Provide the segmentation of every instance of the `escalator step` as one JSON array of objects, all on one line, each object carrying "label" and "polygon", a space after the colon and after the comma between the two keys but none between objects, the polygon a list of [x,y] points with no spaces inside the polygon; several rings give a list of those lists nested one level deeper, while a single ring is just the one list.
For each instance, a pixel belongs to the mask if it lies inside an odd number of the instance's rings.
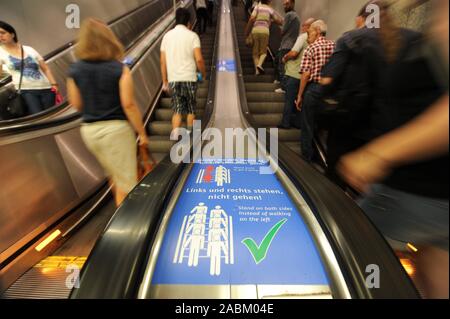
[{"label": "escalator step", "polygon": [[273,102],[284,103],[285,99],[285,98],[284,94],[279,94],[272,91],[272,92],[268,91],[270,92],[265,91],[267,92],[247,92],[247,98],[249,102],[264,102],[268,103]]},{"label": "escalator step", "polygon": [[275,80],[274,79],[273,75],[244,75],[244,80],[245,82],[264,83],[271,83]]},{"label": "escalator step", "polygon": [[283,129],[279,129],[278,132],[280,141],[285,142],[292,142],[296,144],[299,144],[301,136],[301,131],[297,129],[293,129],[287,130]]},{"label": "escalator step", "polygon": [[172,125],[170,121],[154,121],[149,124],[149,131],[150,135],[164,136],[168,136],[171,134],[172,130]]},{"label": "escalator step", "polygon": [[282,114],[254,114],[253,116],[255,120],[258,127],[277,127],[281,122],[282,118]]},{"label": "escalator step", "polygon": [[149,139],[149,149],[151,153],[169,153],[175,142],[170,140],[169,135],[167,136],[150,136]]},{"label": "escalator step", "polygon": [[295,143],[289,142],[291,143],[286,143],[287,146],[293,151],[299,155],[301,155],[301,147],[299,143]]},{"label": "escalator step", "polygon": [[246,91],[249,92],[274,92],[278,87],[279,89],[279,85],[272,83],[245,83]]},{"label": "escalator step", "polygon": [[248,105],[251,112],[255,114],[265,114],[269,113],[282,114],[284,109],[284,102],[271,102],[273,103],[267,102],[248,102]]},{"label": "escalator step", "polygon": [[[157,109],[155,113],[155,119],[158,121],[171,121],[174,114],[174,111],[171,109]],[[198,118],[202,118],[204,111],[203,109],[198,109],[195,113]]]},{"label": "escalator step", "polygon": [[[243,69],[243,73],[249,75],[254,74],[255,71],[254,67],[248,68],[250,67],[246,67]],[[273,68],[268,68],[264,70],[267,75],[274,75],[275,71],[275,69]]]}]

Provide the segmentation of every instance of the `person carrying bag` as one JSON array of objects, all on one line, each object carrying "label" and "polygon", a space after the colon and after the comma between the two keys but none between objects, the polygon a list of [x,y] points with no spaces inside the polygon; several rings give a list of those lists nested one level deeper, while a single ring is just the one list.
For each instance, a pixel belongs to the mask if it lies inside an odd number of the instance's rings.
[{"label": "person carrying bag", "polygon": [[22,117],[26,115],[26,105],[21,93],[23,77],[24,65],[24,53],[23,46],[21,46],[21,63],[19,87],[12,92],[8,97],[7,103],[5,109],[6,116],[5,120],[12,119]]}]

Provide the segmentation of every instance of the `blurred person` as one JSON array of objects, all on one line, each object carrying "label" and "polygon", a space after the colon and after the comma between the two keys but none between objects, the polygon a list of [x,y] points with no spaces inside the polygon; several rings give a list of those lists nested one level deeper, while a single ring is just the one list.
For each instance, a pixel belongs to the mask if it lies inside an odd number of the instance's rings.
[{"label": "blurred person", "polygon": [[201,72],[203,79],[206,78],[206,73],[205,64],[201,50],[201,45],[199,36],[190,30],[190,14],[187,9],[181,8],[176,11],[176,26],[163,37],[161,48],[161,68],[163,83],[163,87],[165,91],[172,90],[172,106],[174,113],[172,120],[173,130],[182,126],[183,115],[187,115],[187,124],[188,130],[192,130],[194,119],[195,121],[196,95],[198,86],[197,82],[198,78],[197,69]]},{"label": "blurred person", "polygon": [[295,0],[284,0],[283,3],[285,13],[284,22],[282,27],[281,34],[282,38],[280,46],[275,58],[275,84],[281,84],[281,88],[278,89],[274,92],[279,93],[285,93],[286,88],[285,77],[285,64],[283,61],[284,56],[291,50],[295,43],[299,35],[300,25],[300,19],[294,9],[295,7]]},{"label": "blurred person", "polygon": [[367,24],[367,20],[369,16],[373,13],[370,9],[370,6],[374,4],[376,5],[378,1],[379,0],[371,0],[362,7],[357,16],[355,20],[355,25],[356,29],[359,29],[366,28]]},{"label": "blurred person", "polygon": [[308,31],[315,19],[309,18],[303,23],[298,37],[292,49],[283,58],[283,62],[285,66],[285,87],[286,91],[285,100],[285,104],[283,114],[282,121],[278,128],[283,129],[291,129],[291,118],[294,111],[296,111],[295,103],[300,84],[300,75],[299,71],[304,53],[308,45]]},{"label": "blurred person", "polygon": [[253,40],[253,57],[256,75],[264,74],[265,73],[263,65],[267,57],[267,53],[270,35],[270,28],[272,21],[279,25],[283,25],[283,20],[271,6],[271,0],[263,0],[258,4],[256,5],[251,16],[246,28],[246,35],[252,34]]},{"label": "blurred person", "polygon": [[[37,114],[55,105],[56,94],[58,91],[58,85],[50,69],[41,55],[36,50],[29,46],[22,45],[19,41],[16,30],[10,25],[0,20],[0,70],[4,64],[7,70],[12,76],[15,87],[19,90],[19,85],[21,90],[21,94],[27,106],[29,114]],[[23,73],[21,86],[20,87],[21,70],[23,60]]]},{"label": "blurred person", "polygon": [[[362,208],[386,237],[399,241],[416,245],[419,249],[416,255],[417,275],[416,283],[424,292],[426,298],[449,298],[449,258],[448,253],[449,211],[448,198],[449,194],[448,181],[449,108],[448,85],[448,0],[432,2],[435,10],[434,19],[430,20],[431,40],[424,46],[429,47],[437,44],[439,55],[432,55],[432,65],[439,59],[441,67],[438,74],[445,70],[446,76],[433,78],[427,57],[416,53],[424,51],[414,49],[415,42],[409,42],[410,50],[403,50],[395,62],[393,72],[388,73],[384,79],[385,85],[379,88],[385,90],[383,103],[386,108],[401,110],[390,115],[388,124],[383,133],[370,143],[362,148],[345,156],[340,162],[339,170],[348,183],[358,190],[367,194],[361,204]],[[387,10],[382,10],[382,25],[389,17]],[[388,29],[381,33],[385,36],[392,30]],[[387,20],[387,25],[392,26],[392,22]],[[409,81],[413,76],[416,81]]]},{"label": "blurred person", "polygon": [[196,8],[197,22],[199,33],[201,35],[205,33],[207,28],[208,18],[209,20],[208,13],[207,4],[207,0],[194,0],[194,7]]},{"label": "blurred person", "polygon": [[114,187],[115,202],[118,207],[138,182],[137,169],[136,131],[141,146],[148,146],[149,141],[143,124],[141,114],[135,100],[133,79],[129,68],[120,63],[124,55],[124,48],[115,35],[105,23],[95,19],[87,19],[83,24],[79,34],[75,54],[79,61],[73,64],[70,68],[67,84],[69,103],[82,113],[83,123],[81,130],[81,135],[88,149],[92,152],[104,169]]},{"label": "blurred person", "polygon": [[207,0],[208,19],[208,21],[209,26],[212,26],[213,24],[214,9],[216,5],[216,0]]},{"label": "blurred person", "polygon": [[301,75],[300,86],[296,102],[297,110],[302,112],[301,117],[302,121],[301,126],[302,127],[301,142],[302,155],[306,161],[311,162],[314,154],[313,143],[314,134],[316,123],[316,112],[320,105],[321,86],[320,83],[322,69],[328,61],[333,53],[335,46],[334,42],[326,38],[328,26],[323,20],[316,20],[310,27],[308,33],[308,41],[310,44],[305,51],[302,61],[300,71]]},{"label": "blurred person", "polygon": [[252,0],[245,0],[244,4],[245,14],[245,21],[248,21],[250,17],[249,11],[253,8],[253,5],[254,1]]},{"label": "blurred person", "polygon": [[326,140],[327,176],[334,182],[344,188],[346,187],[336,170],[336,166],[341,156],[362,146],[370,140],[369,125],[369,115],[374,93],[374,79],[380,70],[372,68],[382,59],[382,53],[379,42],[377,42],[378,32],[374,32],[366,28],[366,20],[370,12],[370,5],[376,4],[378,0],[372,0],[365,4],[358,13],[355,25],[356,29],[348,32],[337,40],[335,51],[327,64],[322,71],[322,77],[320,82],[323,88],[322,93],[323,109],[317,125],[328,132]]}]

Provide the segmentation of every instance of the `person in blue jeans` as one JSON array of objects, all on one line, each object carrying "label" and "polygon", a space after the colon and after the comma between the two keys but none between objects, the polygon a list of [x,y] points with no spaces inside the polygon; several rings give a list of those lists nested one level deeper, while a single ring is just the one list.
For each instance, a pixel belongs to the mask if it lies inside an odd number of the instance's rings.
[{"label": "person in blue jeans", "polygon": [[336,45],[333,41],[326,39],[327,29],[327,24],[321,20],[313,22],[309,29],[308,34],[308,42],[311,43],[305,51],[301,65],[300,71],[301,75],[301,83],[297,98],[296,105],[297,109],[302,112],[301,117],[302,121],[301,125],[302,129],[301,140],[302,155],[307,162],[312,162],[314,154],[313,143],[317,109],[320,105],[320,101],[322,89],[320,83],[322,70],[332,55]]},{"label": "person in blue jeans", "polygon": [[278,93],[285,93],[286,88],[285,69],[285,65],[283,61],[284,56],[289,53],[293,47],[299,35],[300,29],[300,19],[294,9],[295,5],[295,0],[284,0],[283,4],[286,15],[285,16],[284,21],[281,32],[282,39],[281,42],[280,47],[276,55],[275,64],[275,83],[280,83],[282,88],[275,91]]},{"label": "person in blue jeans", "polygon": [[295,103],[300,84],[300,74],[299,72],[304,52],[308,45],[308,36],[307,32],[309,28],[314,21],[314,19],[310,17],[302,26],[301,33],[290,52],[283,57],[283,63],[285,66],[285,88],[286,92],[285,97],[285,103],[282,121],[278,128],[283,129],[290,129],[293,121],[295,127],[300,128],[300,113],[297,112],[295,120],[293,118],[294,111],[296,110]]},{"label": "person in blue jeans", "polygon": [[[29,114],[34,114],[39,113],[50,107],[54,106],[55,102],[55,93],[58,92],[58,86],[50,69],[40,54],[31,47],[21,45],[18,40],[18,35],[14,28],[10,25],[0,20],[0,69],[3,64],[12,76],[16,89],[21,89],[22,96],[27,105]],[[22,63],[23,69],[22,83],[20,83]]]}]

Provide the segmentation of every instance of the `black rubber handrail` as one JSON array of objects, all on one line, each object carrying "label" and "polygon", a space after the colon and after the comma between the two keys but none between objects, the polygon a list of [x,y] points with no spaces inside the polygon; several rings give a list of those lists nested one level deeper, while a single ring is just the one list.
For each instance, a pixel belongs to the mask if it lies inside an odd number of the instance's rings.
[{"label": "black rubber handrail", "polygon": [[[138,11],[148,6],[153,4],[155,1],[149,0],[149,1],[126,13],[119,16],[108,22],[107,21],[108,25],[112,25],[117,22],[126,17],[132,15]],[[44,56],[44,60],[48,60],[57,55],[63,52],[71,47],[77,42],[74,38],[73,40],[52,51]],[[133,44],[132,42],[128,47],[132,46]],[[179,0],[176,1],[179,2]]]},{"label": "black rubber handrail", "polygon": [[[419,294],[389,245],[355,202],[339,188],[303,160],[287,146],[281,144],[279,148],[280,153],[279,158],[280,168],[285,172],[308,203],[321,225],[338,258],[339,264],[353,298],[364,299],[412,299],[420,298]],[[370,273],[366,273],[368,265],[377,265],[380,270],[380,287],[376,289],[370,289],[365,282]]]},{"label": "black rubber handrail", "polygon": [[[7,120],[2,120],[0,123],[0,135],[15,134],[23,128],[24,132],[39,128],[33,125],[38,125],[35,121],[48,117],[64,110],[68,107],[69,103],[65,101],[59,105],[56,105],[48,109],[38,113],[19,118]],[[109,24],[112,24],[127,16],[129,16],[147,6],[153,5],[157,1],[150,1],[146,3],[121,16],[121,17],[115,19]],[[68,49],[74,45],[76,41],[73,41],[46,55],[45,60],[47,60]],[[145,31],[139,35],[127,46],[127,50],[134,46],[145,34]],[[135,65],[142,56],[132,63]],[[172,9],[168,9],[165,14],[171,10]],[[55,123],[54,121],[50,121],[48,122]],[[149,28],[153,27],[149,24]]]},{"label": "black rubber handrail", "polygon": [[134,189],[122,206],[118,210],[95,246],[83,269],[80,279],[80,288],[72,291],[70,299],[124,299],[135,298],[138,289],[149,247],[153,241],[159,225],[165,203],[170,199],[171,191],[176,183],[183,169],[183,164],[175,165],[167,157],[158,167],[143,180],[139,186]]},{"label": "black rubber handrail", "polygon": [[[340,189],[306,162],[297,154],[284,144],[279,143],[279,165],[306,200],[321,226],[336,255],[352,297],[359,299],[421,298],[419,294],[394,253],[386,241],[355,202]],[[234,37],[236,50],[237,68],[239,75],[239,84],[240,100],[243,113],[248,123],[253,127],[257,128],[258,126],[251,113],[247,103],[244,79],[240,58],[236,31]],[[379,289],[370,289],[366,284],[367,273],[366,268],[370,265],[376,265],[380,268],[381,284]],[[266,140],[270,140],[268,132]],[[266,149],[269,153],[269,144]],[[233,28],[235,29],[234,19]]]},{"label": "black rubber handrail", "polygon": [[[80,279],[80,288],[72,290],[70,299],[125,299],[136,298],[147,263],[149,254],[166,207],[171,198],[178,194],[173,194],[173,190],[186,166],[182,164],[173,164],[168,155],[152,173],[151,173],[136,187],[116,213],[96,244],[82,271]],[[215,50],[213,55],[209,86],[208,101],[213,101],[215,96],[217,45],[219,26],[216,30],[216,42],[214,46]],[[203,128],[209,122],[213,109],[214,104],[208,102],[203,117]]]}]

